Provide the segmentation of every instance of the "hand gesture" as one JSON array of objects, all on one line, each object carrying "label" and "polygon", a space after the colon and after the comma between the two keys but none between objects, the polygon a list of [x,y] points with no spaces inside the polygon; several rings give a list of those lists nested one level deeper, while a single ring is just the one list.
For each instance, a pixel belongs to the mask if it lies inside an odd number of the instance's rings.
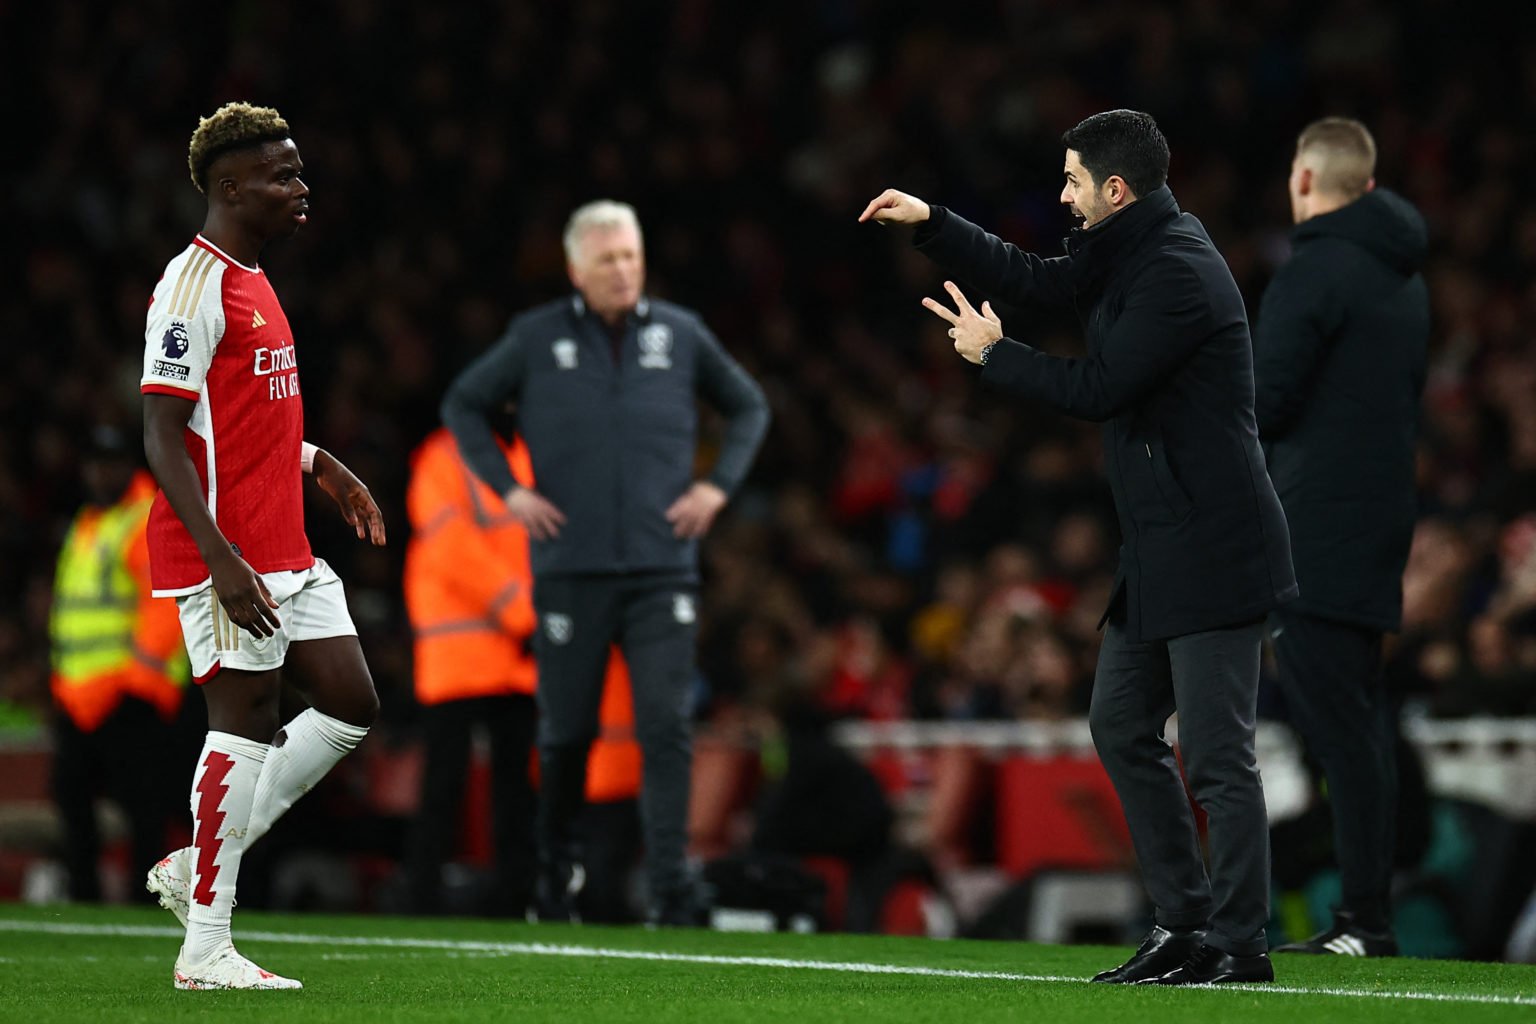
[{"label": "hand gesture", "polygon": [[257,638],[270,637],[281,624],[275,612],[278,604],[272,597],[263,580],[232,547],[225,557],[210,559],[208,564],[215,597],[223,607],[230,621]]},{"label": "hand gesture", "polygon": [[929,204],[914,196],[892,189],[888,189],[870,202],[858,219],[860,224],[872,220],[879,224],[893,223],[907,225],[914,225],[927,221],[931,213]]},{"label": "hand gesture", "polygon": [[665,514],[666,520],[673,525],[675,538],[690,539],[702,537],[707,533],[717,515],[727,502],[727,495],[720,487],[707,481],[697,481],[669,507]]},{"label": "hand gesture", "polygon": [[383,546],[386,542],[385,529],[382,515],[369,490],[348,468],[332,455],[322,449],[316,452],[313,469],[313,475],[317,484],[335,500],[345,521],[354,528],[359,539],[370,539],[375,546]]},{"label": "hand gesture", "polygon": [[505,497],[504,501],[510,514],[525,527],[533,538],[540,541],[550,540],[559,536],[561,527],[566,522],[566,518],[559,508],[532,488],[516,486]]},{"label": "hand gesture", "polygon": [[945,282],[945,288],[957,304],[958,312],[953,312],[941,303],[931,298],[923,298],[923,306],[952,325],[948,332],[954,343],[956,351],[972,364],[980,364],[982,350],[1003,337],[1002,324],[988,302],[984,302],[980,312],[974,309],[954,282]]}]

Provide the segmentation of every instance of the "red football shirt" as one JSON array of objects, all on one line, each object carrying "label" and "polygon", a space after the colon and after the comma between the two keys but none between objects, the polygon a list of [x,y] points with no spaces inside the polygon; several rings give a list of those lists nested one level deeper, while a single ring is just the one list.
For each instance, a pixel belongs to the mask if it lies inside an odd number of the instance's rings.
[{"label": "red football shirt", "polygon": [[[304,531],[301,456],[303,417],[292,332],[267,276],[259,268],[242,265],[200,236],[169,264],[153,295],[147,319],[141,393],[178,396],[197,403],[185,432],[186,448],[204,485],[206,503],[223,533],[257,573],[306,569],[315,562]],[[156,597],[192,593],[207,584],[210,574],[189,533],[160,492],[152,505],[148,527],[152,583]]]}]

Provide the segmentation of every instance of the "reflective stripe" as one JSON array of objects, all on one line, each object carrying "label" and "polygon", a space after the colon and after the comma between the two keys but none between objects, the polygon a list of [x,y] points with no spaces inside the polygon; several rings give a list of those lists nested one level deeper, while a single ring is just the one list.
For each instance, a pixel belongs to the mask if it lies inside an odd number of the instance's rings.
[{"label": "reflective stripe", "polygon": [[521,525],[517,519],[502,504],[502,512],[494,513],[481,502],[480,487],[486,486],[473,472],[467,464],[460,459],[460,467],[466,481],[466,488],[474,510],[475,525],[483,529],[493,529]]},{"label": "reflective stripe", "polygon": [[104,635],[58,640],[54,645],[56,651],[64,656],[105,651],[121,652],[126,649],[131,652],[132,635],[131,628]]},{"label": "reflective stripe", "polygon": [[485,619],[453,620],[416,628],[413,635],[418,639],[426,639],[440,636],[479,632],[488,632],[501,633],[502,631],[493,620]]},{"label": "reflective stripe", "polygon": [[115,610],[121,608],[123,604],[122,599],[109,596],[96,597],[74,596],[67,595],[54,598],[53,607],[55,611],[70,612],[84,612],[106,610]]},{"label": "reflective stripe", "polygon": [[625,743],[634,740],[635,736],[633,726],[629,725],[611,725],[602,727],[599,737],[600,740],[612,743]]},{"label": "reflective stripe", "polygon": [[503,587],[491,601],[488,610],[488,617],[491,621],[495,621],[506,606],[514,602],[522,590],[520,582],[514,581]]},{"label": "reflective stripe", "polygon": [[169,665],[166,660],[155,657],[139,648],[135,648],[133,652],[133,659],[137,663],[160,675],[168,674]]},{"label": "reflective stripe", "polygon": [[413,531],[415,541],[424,541],[449,524],[457,515],[453,508],[445,506],[422,526]]}]

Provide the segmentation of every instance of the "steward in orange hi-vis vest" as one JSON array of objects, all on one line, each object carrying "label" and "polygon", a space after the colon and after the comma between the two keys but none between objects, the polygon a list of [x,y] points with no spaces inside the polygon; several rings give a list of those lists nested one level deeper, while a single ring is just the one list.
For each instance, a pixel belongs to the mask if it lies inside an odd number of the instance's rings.
[{"label": "steward in orange hi-vis vest", "polygon": [[[470,736],[477,726],[488,732],[491,746],[492,811],[497,881],[489,906],[459,909],[521,915],[527,896],[522,889],[532,874],[535,765],[532,760],[537,670],[528,643],[536,628],[527,532],[507,511],[503,501],[466,466],[451,434],[441,428],[429,435],[413,454],[407,504],[413,532],[407,548],[404,577],[405,602],[414,633],[416,699],[423,706],[422,727],[426,748],[420,809],[407,847],[406,868],[414,910],[442,911],[441,865],[457,850],[461,805],[466,791]],[[601,732],[590,751],[586,798],[601,804],[634,799],[641,788],[641,754],[634,735],[628,670],[616,650],[610,658],[600,713]],[[531,486],[533,474],[526,446],[520,440],[500,445],[514,478]]]},{"label": "steward in orange hi-vis vest", "polygon": [[82,732],[94,732],[126,696],[136,697],[153,706],[167,722],[176,716],[189,677],[175,601],[151,598],[146,525],[156,486],[148,474],[139,470],[120,499],[111,506],[86,505],[75,518],[59,558],[50,624],[53,653],[52,691],[56,702]]},{"label": "steward in orange hi-vis vest", "polygon": [[[407,502],[413,533],[407,549],[404,576],[405,599],[415,636],[415,693],[422,705],[487,696],[534,693],[538,671],[525,643],[536,628],[526,530],[509,515],[502,500],[465,465],[450,432],[439,427],[415,451]],[[633,714],[627,666],[616,650],[609,662],[600,712],[601,732],[590,755],[587,799],[600,802],[632,798],[639,793],[641,754],[633,736]],[[525,444],[520,440],[502,446],[515,479],[526,486],[533,486],[532,466]]]},{"label": "steward in orange hi-vis vest", "polygon": [[50,784],[61,830],[60,857],[68,874],[70,899],[90,903],[102,899],[100,864],[103,842],[97,818],[97,801],[110,800],[125,820],[131,870],[146,871],[161,857],[171,824],[186,812],[173,785],[196,750],[186,751],[179,715],[190,674],[175,601],[152,598],[146,526],[156,489],[153,479],[140,468],[130,437],[114,427],[96,427],[82,461],[81,476],[88,498],[72,522],[58,557],[49,626],[52,655],[51,689],[58,709],[52,720],[53,759]]},{"label": "steward in orange hi-vis vest", "polygon": [[[414,452],[407,502],[412,531],[405,558],[404,595],[415,638],[415,693],[421,705],[512,693],[533,694],[537,669],[524,644],[535,628],[526,531],[507,511],[500,497],[474,476],[461,459],[451,434],[439,428]],[[502,446],[515,477],[531,480],[532,470],[526,448],[520,443]]]}]

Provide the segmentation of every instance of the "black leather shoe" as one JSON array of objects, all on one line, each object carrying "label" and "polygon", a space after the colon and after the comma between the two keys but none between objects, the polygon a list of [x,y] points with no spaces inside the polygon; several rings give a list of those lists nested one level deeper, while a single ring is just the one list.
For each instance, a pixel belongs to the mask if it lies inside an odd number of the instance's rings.
[{"label": "black leather shoe", "polygon": [[1391,930],[1374,930],[1362,926],[1351,912],[1335,910],[1333,926],[1306,940],[1277,946],[1272,952],[1296,953],[1366,957],[1398,956],[1398,947]]},{"label": "black leather shoe", "polygon": [[1204,929],[1172,930],[1155,925],[1144,939],[1133,956],[1120,966],[1097,974],[1091,981],[1100,983],[1129,984],[1157,978],[1183,964],[1200,948],[1206,933]]},{"label": "black leather shoe", "polygon": [[1143,984],[1183,985],[1233,983],[1255,983],[1272,982],[1274,978],[1273,968],[1267,953],[1249,956],[1233,955],[1209,945],[1201,945],[1185,963],[1159,977],[1143,980]]}]

